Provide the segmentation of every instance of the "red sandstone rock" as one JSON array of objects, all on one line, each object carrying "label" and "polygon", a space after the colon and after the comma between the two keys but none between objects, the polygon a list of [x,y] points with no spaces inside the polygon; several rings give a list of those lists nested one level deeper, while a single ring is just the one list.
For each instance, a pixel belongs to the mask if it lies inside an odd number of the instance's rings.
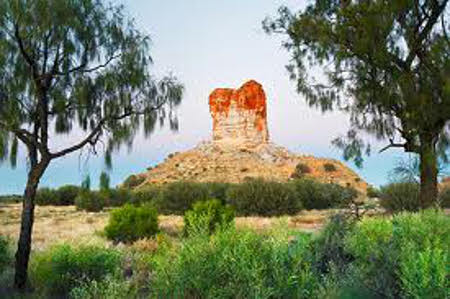
[{"label": "red sandstone rock", "polygon": [[213,141],[230,142],[255,145],[268,142],[268,134],[266,112],[266,97],[262,85],[251,79],[238,89],[220,88],[214,90],[211,94],[209,98],[210,111],[213,119]]}]

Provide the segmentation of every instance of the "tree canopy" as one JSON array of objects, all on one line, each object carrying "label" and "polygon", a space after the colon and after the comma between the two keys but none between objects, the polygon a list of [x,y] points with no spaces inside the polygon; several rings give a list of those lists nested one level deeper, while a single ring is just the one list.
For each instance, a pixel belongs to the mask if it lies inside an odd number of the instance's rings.
[{"label": "tree canopy", "polygon": [[342,148],[346,159],[354,159],[357,165],[361,165],[364,153],[370,152],[370,146],[361,136],[360,132],[369,133],[381,140],[388,140],[388,144],[384,149],[395,147],[421,155],[422,200],[433,200],[437,195],[436,181],[438,157],[448,164],[448,149],[450,137],[450,47],[447,0],[404,0],[398,1],[376,0],[315,0],[304,9],[295,14],[285,7],[280,7],[278,18],[265,20],[263,26],[268,33],[280,33],[287,36],[284,46],[291,54],[291,63],[287,66],[291,77],[297,84],[297,89],[311,106],[319,107],[324,111],[339,109],[350,113],[351,127],[345,138],[337,138],[333,143]]}]

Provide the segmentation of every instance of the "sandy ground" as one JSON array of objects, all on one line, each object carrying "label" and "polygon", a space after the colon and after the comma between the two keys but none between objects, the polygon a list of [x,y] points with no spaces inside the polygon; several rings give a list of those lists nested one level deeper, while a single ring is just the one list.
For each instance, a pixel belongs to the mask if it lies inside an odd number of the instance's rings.
[{"label": "sandy ground", "polygon": [[[82,242],[86,244],[106,241],[101,235],[103,230],[108,220],[108,211],[96,213],[92,213],[81,211],[77,211],[74,206],[66,206],[62,207],[54,206],[37,206],[35,212],[35,221],[33,233],[33,250],[39,250],[44,249],[50,245],[62,242],[66,242],[75,244]],[[236,217],[236,227],[253,229],[257,231],[265,231],[282,222],[287,222],[289,228],[312,232],[316,231],[321,228],[326,221],[328,217],[337,211],[328,210],[324,211],[304,211],[295,216],[275,217]],[[18,237],[20,225],[21,204],[0,204],[0,235],[5,235],[11,237],[14,241]],[[183,228],[183,220],[182,216],[169,215],[161,215],[159,218],[159,224],[161,231],[170,235],[175,236],[179,235]]]}]

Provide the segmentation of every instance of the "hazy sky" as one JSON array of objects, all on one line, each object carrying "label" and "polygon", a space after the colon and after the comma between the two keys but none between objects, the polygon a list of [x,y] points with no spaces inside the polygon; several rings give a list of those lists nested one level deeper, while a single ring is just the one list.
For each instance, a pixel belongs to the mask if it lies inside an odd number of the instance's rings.
[{"label": "hazy sky", "polygon": [[[201,141],[210,138],[212,125],[208,107],[208,95],[215,87],[238,87],[249,79],[255,79],[263,85],[268,98],[268,112],[269,132],[272,141],[298,153],[326,157],[341,158],[341,153],[329,143],[332,139],[346,132],[348,125],[347,116],[339,113],[323,114],[305,105],[301,96],[295,93],[294,82],[290,81],[284,67],[289,62],[289,56],[280,45],[281,37],[268,36],[262,31],[261,22],[267,15],[275,15],[278,7],[283,4],[293,8],[301,8],[305,1],[251,0],[117,0],[125,5],[128,14],[135,18],[137,25],[152,37],[151,54],[155,62],[154,73],[161,76],[170,72],[177,76],[185,86],[185,97],[179,110],[180,129],[177,134],[164,129],[159,131],[146,140],[140,136],[136,139],[131,153],[126,149],[114,155],[114,166],[111,173],[112,183],[116,184],[123,181],[130,174],[144,171],[147,167],[162,161],[169,153],[191,148]],[[85,174],[90,173],[93,184],[97,184],[99,174],[103,169],[103,158],[76,154],[53,163],[42,180],[42,185],[55,187],[64,184],[79,184]],[[368,182],[377,185],[386,183],[388,172],[402,153],[394,150],[379,154],[374,153],[367,159],[363,169],[356,171]],[[22,150],[17,169],[12,170],[7,162],[0,167],[0,194],[11,193],[21,193],[25,183],[26,171],[26,161]],[[62,145],[76,141],[70,135],[54,138],[52,142]],[[383,144],[374,144],[375,149],[381,148]]]}]

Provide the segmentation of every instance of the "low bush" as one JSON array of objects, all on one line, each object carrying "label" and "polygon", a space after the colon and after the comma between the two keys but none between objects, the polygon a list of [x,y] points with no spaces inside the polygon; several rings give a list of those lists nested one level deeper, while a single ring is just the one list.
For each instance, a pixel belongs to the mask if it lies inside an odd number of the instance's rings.
[{"label": "low bush", "polygon": [[276,182],[266,181],[262,179],[250,179],[242,183],[234,185],[229,188],[227,195],[227,199],[230,204],[235,207],[238,214],[245,215],[260,215],[264,216],[287,215],[291,215],[296,213],[302,209],[302,202],[297,199],[295,188],[290,184]]},{"label": "low bush", "polygon": [[58,198],[59,198],[59,205],[74,205],[75,201],[75,199],[82,190],[81,187],[73,185],[65,185],[55,190]]},{"label": "low bush", "polygon": [[208,191],[209,198],[219,199],[224,204],[227,200],[227,192],[231,185],[230,183],[210,182],[209,183],[205,183]]},{"label": "low bush", "polygon": [[394,216],[392,220],[380,218],[366,219],[356,225],[354,230],[346,236],[346,250],[355,257],[352,274],[355,280],[365,285],[375,295],[390,298],[446,298],[450,293],[450,282],[448,278],[450,274],[449,264],[450,260],[450,218],[443,213],[432,210],[428,210],[418,213],[401,213]]},{"label": "low bush", "polygon": [[37,205],[43,205],[41,206],[50,205],[58,205],[59,201],[59,197],[56,191],[49,188],[43,187],[45,188],[40,188],[36,193],[35,201]]},{"label": "low bush", "polygon": [[129,280],[120,279],[109,275],[103,281],[92,280],[72,289],[69,297],[75,299],[99,299],[97,298],[106,299],[129,298],[137,298],[137,295],[134,291]]},{"label": "low bush", "polygon": [[147,186],[132,191],[131,202],[134,204],[140,204],[149,203],[156,204],[160,195],[162,187],[154,185],[145,185]]},{"label": "low bush", "polygon": [[398,183],[392,183],[388,185],[382,187],[380,191],[380,203],[382,207],[391,212],[410,211],[416,211],[420,208],[419,195],[419,186],[417,183],[409,182],[400,182]]},{"label": "low bush", "polygon": [[79,210],[84,210],[90,212],[98,212],[102,211],[105,206],[107,201],[107,197],[106,193],[100,192],[95,192],[87,190],[84,190],[76,197],[75,202],[76,208]]},{"label": "low bush", "polygon": [[356,198],[357,194],[356,190],[350,188],[346,188],[336,184],[323,183],[310,179],[302,179],[291,182],[294,187],[296,193],[297,201],[302,202],[304,209],[324,209],[342,207],[347,206],[352,199]]},{"label": "low bush", "polygon": [[92,246],[74,247],[64,244],[50,248],[43,252],[37,253],[33,256],[31,266],[31,279],[34,286],[44,293],[54,296],[66,296],[72,289],[90,281],[99,281],[103,279],[108,275],[116,273],[120,269],[121,254],[115,250]]},{"label": "low bush", "polygon": [[291,178],[294,179],[299,179],[304,177],[305,175],[306,174],[311,173],[311,168],[307,165],[303,163],[298,163],[293,173],[291,174]]},{"label": "low bush", "polygon": [[140,185],[145,181],[145,177],[143,176],[131,175],[124,181],[123,186],[125,188],[133,189],[134,188]]},{"label": "low bush", "polygon": [[158,207],[161,213],[170,213],[182,215],[184,214],[184,212],[191,208],[193,204],[197,201],[203,201],[209,199],[209,192],[206,184],[202,183],[190,182],[177,182],[166,184],[168,185],[163,186],[157,202]]},{"label": "low bush", "polygon": [[367,188],[367,196],[370,198],[379,198],[381,195],[381,193],[379,189],[375,187],[369,185]]},{"label": "low bush", "polygon": [[209,234],[213,233],[218,229],[226,226],[233,222],[234,218],[234,209],[227,205],[223,205],[219,200],[215,199],[206,201],[196,202],[191,210],[186,211],[184,218],[184,222],[185,224],[184,228],[185,234],[190,234],[193,232],[205,232]]},{"label": "low bush", "polygon": [[323,166],[325,171],[328,172],[335,172],[337,169],[335,165],[336,164],[331,163],[327,162],[329,163],[325,163]]},{"label": "low bush", "polygon": [[254,232],[244,231],[237,231],[230,228],[218,232],[210,237],[203,235],[196,235],[192,238],[187,239],[177,252],[165,252],[153,260],[154,277],[151,286],[152,295],[156,298],[314,298],[317,289],[318,277],[313,274],[309,266],[304,261],[310,237],[306,235],[298,234],[290,243],[286,234],[269,238]]},{"label": "low bush", "polygon": [[447,187],[440,191],[438,199],[439,199],[439,206],[442,208],[450,208],[450,187]]},{"label": "low bush", "polygon": [[58,189],[42,188],[37,191],[35,200],[37,205],[53,205],[57,206],[74,205],[75,199],[82,190],[80,187],[72,185],[67,185],[59,188]]},{"label": "low bush", "polygon": [[0,274],[3,273],[3,272],[12,261],[12,254],[10,244],[10,240],[4,236],[0,236]]},{"label": "low bush", "polygon": [[105,228],[105,233],[108,239],[110,239],[116,242],[123,242],[127,243],[135,241],[141,238],[152,237],[158,232],[158,215],[156,210],[157,209],[149,205],[145,205],[137,207],[127,203],[126,205],[111,212],[108,224]]},{"label": "low bush", "polygon": [[117,188],[119,189],[105,189],[101,191],[98,192],[100,192],[100,196],[104,198],[105,202],[105,206],[112,207],[119,207],[125,205],[123,204],[131,203],[135,202],[134,198],[134,193],[127,189],[121,188]]}]

